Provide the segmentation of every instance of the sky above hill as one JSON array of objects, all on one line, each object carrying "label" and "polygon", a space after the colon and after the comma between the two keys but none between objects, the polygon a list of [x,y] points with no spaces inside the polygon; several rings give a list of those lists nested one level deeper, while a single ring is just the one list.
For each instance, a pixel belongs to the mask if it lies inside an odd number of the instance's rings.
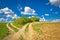
[{"label": "sky above hill", "polygon": [[22,16],[22,14],[28,17],[33,16],[37,16],[41,17],[44,16],[46,20],[51,21],[58,21],[59,23],[60,19],[60,0],[0,0],[0,21],[6,21],[4,20],[9,21],[11,20],[9,19],[18,18]]}]

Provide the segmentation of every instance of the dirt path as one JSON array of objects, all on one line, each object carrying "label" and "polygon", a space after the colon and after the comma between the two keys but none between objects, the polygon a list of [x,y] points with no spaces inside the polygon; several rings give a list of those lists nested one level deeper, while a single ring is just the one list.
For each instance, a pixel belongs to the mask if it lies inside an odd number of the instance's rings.
[{"label": "dirt path", "polygon": [[[33,40],[33,36],[34,32],[32,27],[32,23],[29,23],[25,25],[21,28],[23,29],[19,29],[19,31],[14,33],[12,36],[12,34],[8,36],[10,37],[8,37],[4,40],[19,40],[19,39],[22,35],[23,39],[24,40]],[[25,34],[25,30],[27,26],[28,28],[28,35]],[[10,30],[13,31],[8,25],[7,23],[7,28],[8,26]],[[11,23],[11,25],[12,25],[12,24]],[[14,25],[13,24],[13,26],[14,26]],[[28,25],[29,25],[29,26],[28,27]],[[16,27],[16,26],[15,25],[15,27]]]},{"label": "dirt path", "polygon": [[10,23],[11,26],[19,30],[20,28],[17,27],[12,24],[14,23]]},{"label": "dirt path", "polygon": [[11,27],[10,28],[8,23],[7,22],[6,26],[9,30],[11,32],[15,32]]},{"label": "dirt path", "polygon": [[[42,30],[42,33],[40,34],[38,34],[38,38],[35,40],[60,40],[60,23],[43,23],[42,27],[40,27],[40,30]],[[34,25],[38,23],[39,25],[40,23],[41,22],[36,22],[32,24],[34,24]]]},{"label": "dirt path", "polygon": [[23,26],[21,30],[23,31],[21,32],[22,34],[23,39],[26,40],[27,40],[27,37],[25,31],[26,27],[30,27],[27,25],[31,24],[30,23],[26,24],[25,26]]},{"label": "dirt path", "polygon": [[27,24],[23,26],[23,28],[18,31],[18,32],[13,35],[12,36],[9,40],[19,40],[20,36],[22,36],[25,40],[26,36],[25,38],[25,33],[24,32],[28,24]]},{"label": "dirt path", "polygon": [[[33,27],[35,27],[35,26],[32,26],[32,24],[36,25],[36,24],[42,24],[40,22],[29,23],[23,26],[22,29],[19,29],[19,31],[9,36],[7,39],[4,40],[21,40],[19,39],[22,36],[23,37],[23,40],[60,40],[60,26],[59,26],[60,24],[57,24],[57,23],[43,23],[42,27],[40,27],[40,30],[42,30],[42,33],[40,34],[38,33],[33,30]],[[13,32],[14,30],[13,30],[8,26],[8,24],[6,25],[8,29]],[[27,32],[27,35],[26,35],[25,29],[28,27],[28,32]],[[41,25],[40,26],[41,26]],[[37,27],[37,26],[36,26]],[[36,34],[35,34],[36,33]]]},{"label": "dirt path", "polygon": [[34,32],[32,25],[32,23],[30,23],[28,30],[28,39],[26,40],[33,40],[33,36]]},{"label": "dirt path", "polygon": [[[54,23],[56,24],[44,24],[42,27],[43,34],[41,35],[42,39],[49,40],[60,40],[60,24],[58,24]],[[44,26],[45,26],[45,27],[44,28]],[[45,37],[42,37],[43,36]]]},{"label": "dirt path", "polygon": [[9,25],[9,23],[7,23],[6,26],[9,30],[9,35],[4,38],[3,40],[8,40],[15,32]]}]

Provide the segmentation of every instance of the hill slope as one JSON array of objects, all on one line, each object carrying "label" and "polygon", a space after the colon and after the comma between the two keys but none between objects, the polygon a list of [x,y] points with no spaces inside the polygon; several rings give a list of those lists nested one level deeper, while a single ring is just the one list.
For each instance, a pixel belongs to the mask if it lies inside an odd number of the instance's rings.
[{"label": "hill slope", "polygon": [[6,36],[7,36],[9,32],[8,33],[8,28],[6,27],[6,23],[0,23],[0,40],[1,40]]},{"label": "hill slope", "polygon": [[[60,23],[39,23],[39,22],[35,22],[33,23],[33,29],[35,29],[36,31],[37,27],[38,27],[38,29],[39,29],[40,26],[40,31],[39,30],[37,30],[38,32],[36,37],[38,38],[36,40],[60,40]],[[39,35],[38,33],[40,33]],[[38,27],[39,26],[39,27]],[[36,28],[35,27],[36,27]]]},{"label": "hill slope", "polygon": [[[33,23],[29,23],[29,24],[25,26],[25,25],[21,27],[23,28],[21,28],[10,37],[10,39],[8,36],[8,40],[10,40],[12,37],[13,39],[14,40],[16,39],[16,37],[20,40],[60,40],[60,23],[58,22],[54,23],[48,22],[31,22]],[[11,26],[12,26],[12,25],[11,24]],[[17,26],[16,25],[16,27],[17,27]],[[18,35],[18,36],[17,37],[17,35]],[[15,36],[15,37],[14,38],[14,36]]]}]

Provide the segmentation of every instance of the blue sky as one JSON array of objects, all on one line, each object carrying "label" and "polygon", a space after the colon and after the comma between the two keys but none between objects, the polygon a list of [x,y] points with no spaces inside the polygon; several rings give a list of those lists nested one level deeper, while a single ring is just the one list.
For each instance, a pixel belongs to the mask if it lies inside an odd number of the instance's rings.
[{"label": "blue sky", "polygon": [[[57,0],[0,0],[0,10],[6,8],[10,9],[11,11],[12,9],[12,13],[13,11],[15,15],[16,13],[15,17],[16,15],[21,16],[21,14],[26,15],[27,16],[28,15],[29,17],[29,13],[33,15],[32,16],[37,16],[42,17],[43,14],[45,18],[45,19],[51,21],[52,20],[56,20],[54,19],[59,20],[60,20],[60,1],[59,0],[55,1]],[[25,12],[25,7],[27,11],[27,8],[29,10],[31,11]],[[0,18],[3,17],[0,13]],[[37,15],[34,15],[35,13]],[[59,1],[58,3],[56,2]],[[32,10],[30,10],[30,9],[31,9]],[[26,14],[24,14],[24,13],[25,13]],[[33,13],[34,13],[34,14],[33,14]]]}]

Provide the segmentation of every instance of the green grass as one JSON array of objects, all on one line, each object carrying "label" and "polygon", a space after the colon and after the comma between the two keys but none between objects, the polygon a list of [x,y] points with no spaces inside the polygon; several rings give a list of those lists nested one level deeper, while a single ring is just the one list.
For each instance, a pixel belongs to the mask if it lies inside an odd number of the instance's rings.
[{"label": "green grass", "polygon": [[1,40],[6,36],[7,36],[9,32],[6,26],[6,23],[0,23],[0,40]]},{"label": "green grass", "polygon": [[48,24],[60,24],[60,22],[39,22],[41,23],[33,24],[32,25],[32,26],[35,32],[36,31],[38,34],[39,32],[42,33],[42,30],[39,28],[43,26],[41,25]]},{"label": "green grass", "polygon": [[25,32],[28,32],[28,28],[29,26],[28,24],[25,30]]},{"label": "green grass", "polygon": [[25,25],[22,24],[18,24],[20,23],[16,24],[18,23],[13,23],[16,27],[21,28]]},{"label": "green grass", "polygon": [[24,40],[22,36],[20,36],[19,40]]},{"label": "green grass", "polygon": [[9,22],[9,27],[11,27],[16,33],[18,30],[10,25],[10,24]]},{"label": "green grass", "polygon": [[35,32],[36,31],[38,33],[42,33],[41,29],[39,28],[42,27],[43,23],[36,23],[38,24],[33,24],[32,26]]}]

